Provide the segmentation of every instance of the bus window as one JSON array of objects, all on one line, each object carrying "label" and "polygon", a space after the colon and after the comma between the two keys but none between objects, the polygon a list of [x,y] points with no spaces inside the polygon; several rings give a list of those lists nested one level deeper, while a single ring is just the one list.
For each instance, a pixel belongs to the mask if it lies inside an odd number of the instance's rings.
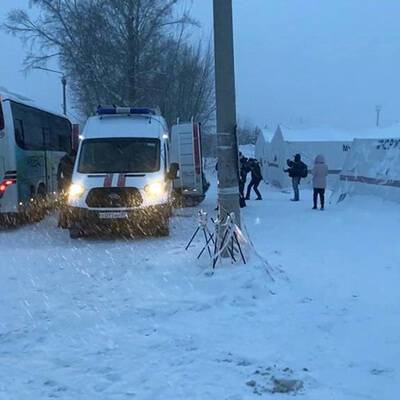
[{"label": "bus window", "polygon": [[51,133],[49,128],[45,127],[42,128],[42,133],[44,148],[47,150],[54,150],[54,149],[51,142]]},{"label": "bus window", "polygon": [[27,150],[44,150],[44,140],[43,133],[42,120],[40,111],[32,109],[28,109],[25,111],[24,126],[24,141],[23,148]]},{"label": "bus window", "polygon": [[72,128],[70,122],[62,118],[55,116],[51,116],[50,128],[51,130],[51,145],[53,150],[66,152],[69,153],[71,149]]},{"label": "bus window", "polygon": [[25,140],[24,137],[24,130],[23,121],[20,119],[15,119],[14,122],[15,134],[15,138],[18,145],[18,146],[23,148]]},{"label": "bus window", "polygon": [[15,130],[15,136],[17,144],[20,148],[27,150],[41,150],[43,147],[43,143],[42,124],[40,111],[15,102],[11,102],[12,112],[14,118]]},{"label": "bus window", "polygon": [[59,116],[21,104],[15,102],[11,102],[12,112],[14,119],[16,144],[21,148],[27,150],[43,150],[66,152],[70,152],[71,148],[71,133],[72,129],[69,121]]}]

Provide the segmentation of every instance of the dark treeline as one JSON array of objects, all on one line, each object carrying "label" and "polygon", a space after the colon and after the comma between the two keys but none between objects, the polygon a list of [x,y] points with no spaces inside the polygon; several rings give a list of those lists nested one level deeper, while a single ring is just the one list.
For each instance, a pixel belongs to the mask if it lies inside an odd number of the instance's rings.
[{"label": "dark treeline", "polygon": [[194,44],[188,39],[187,30],[197,23],[184,11],[178,13],[179,0],[32,0],[32,4],[39,12],[37,17],[33,17],[23,10],[14,10],[9,14],[4,26],[7,31],[21,38],[29,49],[25,61],[27,69],[45,65],[55,57],[68,78],[76,107],[84,115],[91,115],[98,104],[159,106],[170,124],[179,117],[182,121],[193,118],[207,124],[213,122],[215,105],[212,49],[209,45],[204,47],[201,43]]}]

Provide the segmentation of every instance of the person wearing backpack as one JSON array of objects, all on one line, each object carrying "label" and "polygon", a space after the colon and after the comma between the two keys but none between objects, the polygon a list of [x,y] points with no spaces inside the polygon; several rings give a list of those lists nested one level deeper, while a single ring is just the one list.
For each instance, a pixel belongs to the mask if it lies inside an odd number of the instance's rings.
[{"label": "person wearing backpack", "polygon": [[302,162],[300,153],[294,156],[294,160],[287,160],[287,165],[288,163],[289,168],[283,171],[288,173],[290,178],[292,179],[292,183],[294,194],[294,198],[290,201],[299,201],[300,199],[299,187],[301,178],[306,178],[308,174],[308,168],[306,164]]},{"label": "person wearing backpack", "polygon": [[324,210],[325,196],[326,182],[327,184],[328,167],[326,163],[323,155],[318,155],[315,159],[314,167],[311,172],[313,176],[313,209],[317,209],[317,201],[319,196],[321,206],[321,210]]}]

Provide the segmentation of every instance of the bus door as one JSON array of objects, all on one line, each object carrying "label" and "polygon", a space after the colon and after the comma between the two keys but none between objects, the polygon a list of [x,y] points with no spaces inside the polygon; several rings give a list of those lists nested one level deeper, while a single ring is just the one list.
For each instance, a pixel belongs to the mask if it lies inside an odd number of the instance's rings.
[{"label": "bus door", "polygon": [[57,166],[55,166],[55,162],[54,157],[55,152],[52,149],[51,136],[51,132],[50,128],[46,127],[42,129],[43,134],[44,162],[45,178],[45,182],[48,194],[51,194],[57,191],[57,183],[56,179],[57,173]]}]

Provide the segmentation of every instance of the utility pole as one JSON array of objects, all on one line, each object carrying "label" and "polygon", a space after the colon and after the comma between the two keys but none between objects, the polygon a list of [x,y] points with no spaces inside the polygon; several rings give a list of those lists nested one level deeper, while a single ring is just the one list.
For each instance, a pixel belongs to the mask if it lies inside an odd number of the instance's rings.
[{"label": "utility pole", "polygon": [[238,158],[238,148],[236,134],[236,109],[234,63],[233,32],[232,0],[213,0],[214,30],[215,78],[216,90],[217,141],[218,173],[218,196],[219,216],[220,220],[224,222],[229,214],[233,212],[236,218],[236,222],[240,227],[240,222]]},{"label": "utility pole", "polygon": [[379,105],[377,105],[376,108],[376,126],[379,127],[380,125],[380,114],[382,107]]},{"label": "utility pole", "polygon": [[66,93],[66,89],[67,81],[65,76],[63,76],[61,80],[63,88],[63,114],[66,115],[67,115],[67,110]]}]

